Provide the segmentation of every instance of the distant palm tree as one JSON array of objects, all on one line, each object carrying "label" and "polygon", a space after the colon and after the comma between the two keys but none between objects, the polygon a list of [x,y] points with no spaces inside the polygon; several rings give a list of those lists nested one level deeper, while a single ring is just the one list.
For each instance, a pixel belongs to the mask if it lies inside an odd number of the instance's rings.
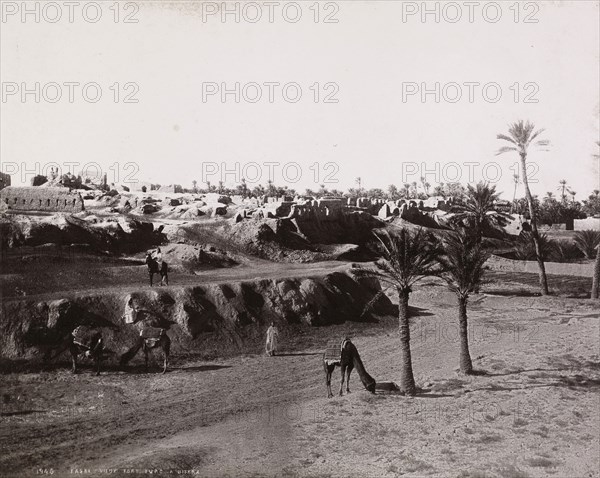
[{"label": "distant palm tree", "polygon": [[518,185],[520,181],[519,176],[518,174],[513,174],[514,191],[513,192],[513,200],[511,206],[511,214],[513,213],[515,204],[516,202],[516,196]]},{"label": "distant palm tree", "polygon": [[484,271],[484,265],[490,255],[484,250],[476,235],[463,230],[448,235],[444,240],[444,254],[438,259],[443,271],[441,276],[447,283],[450,289],[456,294],[458,303],[458,313],[460,344],[460,372],[470,375],[473,371],[472,361],[469,352],[468,337],[467,308],[469,294],[477,290],[481,284]]},{"label": "distant palm tree", "polygon": [[545,147],[549,144],[549,140],[540,140],[534,141],[544,130],[542,129],[535,131],[535,125],[529,122],[525,123],[521,120],[509,126],[508,135],[502,134],[497,134],[497,139],[508,141],[513,146],[503,146],[498,150],[497,155],[507,152],[516,152],[519,154],[521,163],[522,179],[524,186],[530,214],[533,240],[535,245],[537,263],[538,261],[540,283],[542,295],[549,294],[544,262],[541,255],[537,225],[537,218],[533,198],[530,191],[527,176],[527,160],[528,148],[533,145]]},{"label": "distant palm tree", "polygon": [[568,191],[569,193],[572,197],[572,202],[574,205],[575,201],[575,196],[577,193],[575,191],[571,190]]},{"label": "distant palm tree", "polygon": [[566,196],[565,192],[567,188],[567,181],[564,179],[563,179],[559,181],[559,186],[557,189],[561,191],[561,196],[562,202],[566,202]]},{"label": "distant palm tree", "polygon": [[545,199],[550,200],[552,200],[554,195],[552,192],[548,192],[545,194],[547,194],[545,198]]},{"label": "distant palm tree", "polygon": [[473,227],[474,234],[478,243],[482,242],[484,228],[499,228],[501,219],[506,217],[506,215],[496,211],[495,204],[499,198],[500,194],[496,192],[496,187],[483,182],[480,182],[474,187],[468,183],[464,199],[462,204],[452,209],[456,213],[455,220],[465,223]]},{"label": "distant palm tree", "polygon": [[406,199],[409,199],[410,195],[410,185],[409,183],[405,183],[403,184],[404,194]]},{"label": "distant palm tree", "polygon": [[412,396],[416,394],[416,390],[413,373],[410,346],[409,311],[409,298],[413,285],[424,277],[435,274],[438,268],[437,260],[441,252],[440,245],[431,234],[419,229],[413,232],[403,227],[397,234],[391,235],[388,231],[384,230],[374,233],[377,242],[375,248],[381,259],[375,262],[375,269],[360,268],[355,270],[358,275],[378,278],[382,282],[396,289],[399,299],[399,321],[401,368],[400,388],[406,394]]},{"label": "distant palm tree", "polygon": [[197,193],[197,181],[195,180],[192,181],[193,188],[193,192],[196,193]]}]

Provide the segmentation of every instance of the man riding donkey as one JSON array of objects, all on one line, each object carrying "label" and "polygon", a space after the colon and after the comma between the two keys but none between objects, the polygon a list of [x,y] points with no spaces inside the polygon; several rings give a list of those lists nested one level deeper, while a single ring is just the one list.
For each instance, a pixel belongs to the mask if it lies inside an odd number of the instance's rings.
[{"label": "man riding donkey", "polygon": [[148,268],[149,277],[150,281],[150,286],[153,286],[153,274],[160,274],[161,278],[160,284],[161,286],[165,284],[168,286],[168,267],[167,262],[163,261],[162,254],[160,247],[159,247],[154,251],[147,251],[146,258],[145,262]]}]

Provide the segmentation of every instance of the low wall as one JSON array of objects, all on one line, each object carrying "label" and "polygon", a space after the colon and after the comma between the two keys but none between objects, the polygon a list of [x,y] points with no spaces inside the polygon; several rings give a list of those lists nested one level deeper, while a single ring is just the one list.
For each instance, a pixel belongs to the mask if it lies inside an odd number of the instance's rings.
[{"label": "low wall", "polygon": [[600,231],[600,218],[593,217],[589,217],[585,219],[578,219],[574,220],[574,231],[589,230],[596,230]]},{"label": "low wall", "polygon": [[71,192],[68,188],[54,187],[14,187],[10,186],[5,188],[0,191],[0,200],[6,204],[9,210],[22,211],[38,211],[61,212],[79,212],[84,210],[84,205],[83,200],[80,194],[75,192]]}]

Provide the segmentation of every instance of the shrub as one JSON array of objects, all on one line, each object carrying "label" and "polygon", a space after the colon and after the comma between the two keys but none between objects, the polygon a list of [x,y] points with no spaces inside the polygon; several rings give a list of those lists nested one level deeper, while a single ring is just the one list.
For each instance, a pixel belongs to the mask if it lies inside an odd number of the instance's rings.
[{"label": "shrub", "polygon": [[[522,231],[515,244],[514,249],[515,257],[520,260],[536,260],[535,245],[533,239],[533,234],[530,232]],[[548,238],[547,234],[543,233],[539,235],[540,246],[542,258],[545,261],[550,260],[555,252],[556,247],[556,242]]]},{"label": "shrub", "polygon": [[556,241],[550,258],[554,261],[562,263],[574,262],[582,258],[583,254],[579,248],[573,242],[569,241]]},{"label": "shrub", "polygon": [[574,242],[577,248],[589,259],[595,259],[596,255],[596,249],[600,243],[600,231],[590,230],[586,230],[582,231],[576,231],[574,238]]}]

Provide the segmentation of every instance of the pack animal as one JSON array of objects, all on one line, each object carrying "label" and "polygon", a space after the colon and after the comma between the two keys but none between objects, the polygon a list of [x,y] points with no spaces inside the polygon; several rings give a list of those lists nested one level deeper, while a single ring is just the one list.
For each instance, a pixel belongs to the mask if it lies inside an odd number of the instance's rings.
[{"label": "pack animal", "polygon": [[72,371],[75,375],[78,371],[77,364],[77,360],[80,355],[93,359],[96,366],[96,376],[100,375],[100,367],[104,346],[101,332],[88,326],[77,326],[67,338],[62,348],[56,353],[52,359],[56,358],[68,348],[72,359]]},{"label": "pack animal", "polygon": [[326,384],[329,398],[333,397],[331,386],[331,376],[336,366],[339,366],[341,370],[341,379],[339,395],[343,396],[343,389],[344,381],[346,381],[346,392],[350,394],[349,384],[349,380],[351,372],[355,368],[366,390],[375,394],[376,381],[367,372],[363,364],[357,349],[350,340],[344,339],[339,347],[336,345],[332,348],[328,348],[323,355],[323,364],[326,376]]},{"label": "pack animal", "polygon": [[145,262],[148,268],[149,279],[151,288],[153,285],[153,278],[154,274],[160,274],[161,278],[160,285],[166,284],[168,287],[168,264],[163,260],[161,266],[159,266],[158,261],[148,252],[146,256]]}]

